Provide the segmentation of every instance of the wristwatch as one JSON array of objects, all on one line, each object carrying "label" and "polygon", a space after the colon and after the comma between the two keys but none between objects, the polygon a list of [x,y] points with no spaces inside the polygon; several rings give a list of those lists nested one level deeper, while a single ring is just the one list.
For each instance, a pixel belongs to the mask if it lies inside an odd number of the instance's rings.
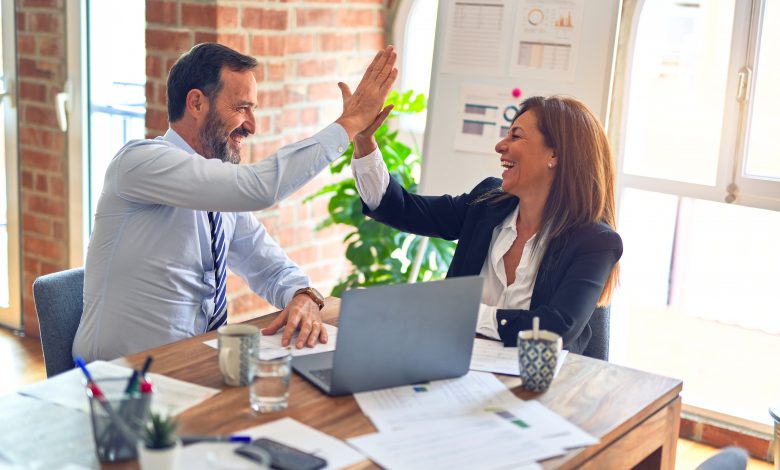
[{"label": "wristwatch", "polygon": [[306,287],[296,290],[293,296],[294,297],[300,294],[304,294],[310,297],[318,306],[321,311],[325,304],[323,295],[319,291],[312,287]]}]

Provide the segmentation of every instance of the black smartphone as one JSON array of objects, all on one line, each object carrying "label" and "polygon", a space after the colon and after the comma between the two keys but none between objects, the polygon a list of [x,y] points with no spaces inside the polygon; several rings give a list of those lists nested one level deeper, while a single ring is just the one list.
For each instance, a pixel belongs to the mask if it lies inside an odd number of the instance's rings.
[{"label": "black smartphone", "polygon": [[263,456],[258,454],[257,449],[259,448],[267,452],[271,457],[271,468],[279,470],[315,470],[323,468],[327,465],[327,461],[319,457],[307,453],[270,439],[264,438],[260,438],[255,440],[248,444],[243,445],[235,449],[235,452],[245,457],[258,461],[262,461]]}]

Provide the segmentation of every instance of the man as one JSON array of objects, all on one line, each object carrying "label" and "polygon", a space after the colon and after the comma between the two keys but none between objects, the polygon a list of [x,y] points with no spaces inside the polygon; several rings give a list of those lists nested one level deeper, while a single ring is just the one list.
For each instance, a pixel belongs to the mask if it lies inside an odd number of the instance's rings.
[{"label": "man", "polygon": [[321,296],[309,286],[309,279],[286,255],[249,211],[265,209],[294,192],[341,154],[358,132],[384,119],[391,109],[381,107],[397,74],[392,46],[377,54],[354,93],[342,82],[343,114],[333,123],[312,137],[283,148],[267,159],[250,165],[238,165],[243,139],[255,132],[256,82],[253,72],[257,61],[219,44],[207,43],[196,45],[173,65],[168,78],[168,131],[157,139],[132,141],[119,150],[106,171],[104,187],[98,203],[85,268],[84,310],[72,351],[88,360],[111,359],[219,328],[227,319],[225,291],[226,266],[244,278],[253,290],[284,311],[263,333],[272,334],[286,324],[282,342],[288,345],[296,328],[299,332],[296,348],[328,341],[320,314]]}]

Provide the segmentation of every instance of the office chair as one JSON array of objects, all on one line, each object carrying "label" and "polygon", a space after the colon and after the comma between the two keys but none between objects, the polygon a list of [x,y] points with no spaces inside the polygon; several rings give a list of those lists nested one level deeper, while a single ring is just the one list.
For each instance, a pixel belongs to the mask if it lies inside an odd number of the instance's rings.
[{"label": "office chair", "polygon": [[76,268],[42,276],[36,279],[33,284],[33,293],[40,330],[41,341],[47,377],[51,377],[74,367],[72,356],[72,347],[83,309],[84,268]]},{"label": "office chair", "polygon": [[727,447],[722,449],[716,454],[706,460],[695,469],[697,470],[745,470],[748,463],[748,454],[744,449],[737,447]]},{"label": "office chair", "polygon": [[610,319],[610,306],[604,307],[597,307],[594,311],[588,323],[592,332],[591,338],[587,346],[583,352],[583,355],[593,358],[608,361],[609,351]]}]

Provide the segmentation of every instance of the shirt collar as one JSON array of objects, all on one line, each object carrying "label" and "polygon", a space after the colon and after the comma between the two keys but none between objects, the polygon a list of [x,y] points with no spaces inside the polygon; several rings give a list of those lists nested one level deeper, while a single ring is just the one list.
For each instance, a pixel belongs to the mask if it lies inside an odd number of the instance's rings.
[{"label": "shirt collar", "polygon": [[176,131],[171,128],[169,128],[163,136],[157,138],[171,143],[175,145],[190,154],[198,154]]},{"label": "shirt collar", "polygon": [[512,232],[516,232],[516,222],[519,210],[519,202],[515,207],[513,211],[507,215],[507,216],[503,221],[501,225],[501,229],[508,229],[512,231]]}]

